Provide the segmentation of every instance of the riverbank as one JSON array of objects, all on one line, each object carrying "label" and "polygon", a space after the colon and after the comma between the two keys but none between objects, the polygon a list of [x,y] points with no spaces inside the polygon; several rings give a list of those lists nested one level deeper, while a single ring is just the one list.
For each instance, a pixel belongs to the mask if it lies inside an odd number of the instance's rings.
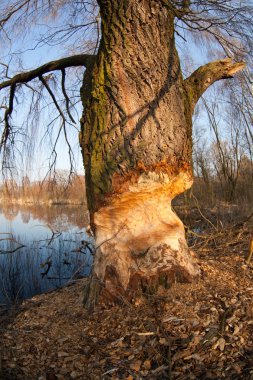
[{"label": "riverbank", "polygon": [[161,290],[156,296],[138,300],[133,304],[127,304],[107,309],[99,307],[92,313],[88,313],[83,307],[82,300],[85,280],[80,280],[69,286],[51,293],[38,296],[24,302],[17,315],[13,316],[2,328],[1,345],[2,379],[50,380],[55,379],[78,379],[82,380],[111,379],[176,379],[180,380],[199,379],[252,379],[253,367],[252,357],[253,337],[253,264],[246,264],[245,258],[248,248],[248,241],[252,228],[251,224],[242,224],[216,233],[212,230],[201,237],[194,236],[194,248],[199,257],[199,262],[202,274],[197,282],[190,284],[175,284],[165,292]]},{"label": "riverbank", "polygon": [[0,196],[0,206],[6,205],[15,206],[67,206],[82,206],[86,205],[86,201],[75,200],[71,199],[60,199],[62,198],[54,199],[44,199],[20,198],[1,198]]}]

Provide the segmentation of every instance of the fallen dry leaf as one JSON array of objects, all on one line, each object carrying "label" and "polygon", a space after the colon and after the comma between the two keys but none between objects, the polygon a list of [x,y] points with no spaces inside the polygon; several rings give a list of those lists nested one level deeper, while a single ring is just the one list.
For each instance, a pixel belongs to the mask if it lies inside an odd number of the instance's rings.
[{"label": "fallen dry leaf", "polygon": [[151,360],[145,360],[143,364],[143,367],[147,370],[149,370],[151,367]]},{"label": "fallen dry leaf", "polygon": [[135,362],[130,364],[130,368],[135,371],[138,372],[139,372],[142,362],[139,360],[135,361]]}]

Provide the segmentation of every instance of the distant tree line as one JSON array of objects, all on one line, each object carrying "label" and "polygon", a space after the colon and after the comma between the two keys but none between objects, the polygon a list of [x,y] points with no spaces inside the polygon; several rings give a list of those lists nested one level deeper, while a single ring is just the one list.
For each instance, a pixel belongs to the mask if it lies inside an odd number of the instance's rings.
[{"label": "distant tree line", "polygon": [[235,95],[235,89],[230,87],[230,100],[225,104],[220,104],[218,90],[209,99],[208,105],[204,98],[202,101],[202,106],[206,112],[206,116],[204,120],[205,134],[202,128],[198,128],[198,124],[203,124],[197,114],[195,129],[194,150],[193,156],[196,180],[195,185],[195,192],[198,198],[210,204],[220,200],[228,202],[249,204],[253,202],[253,131],[252,127],[253,123],[252,112],[252,95],[251,88]]},{"label": "distant tree line", "polygon": [[85,189],[85,177],[82,175],[74,175],[70,178],[67,172],[63,171],[56,171],[53,177],[43,180],[31,181],[28,176],[24,176],[20,181],[13,179],[5,179],[0,186],[0,200],[4,201],[24,203],[29,203],[62,204],[66,203],[83,204],[86,202]]},{"label": "distant tree line", "polygon": [[249,205],[253,200],[253,164],[251,159],[245,154],[236,155],[234,148],[228,141],[221,141],[219,145],[214,143],[209,147],[203,147],[202,151],[197,151],[195,156],[196,168],[196,174],[194,188],[195,194],[199,200],[205,201],[207,205],[211,205],[219,200],[231,203],[239,203],[243,202]]}]

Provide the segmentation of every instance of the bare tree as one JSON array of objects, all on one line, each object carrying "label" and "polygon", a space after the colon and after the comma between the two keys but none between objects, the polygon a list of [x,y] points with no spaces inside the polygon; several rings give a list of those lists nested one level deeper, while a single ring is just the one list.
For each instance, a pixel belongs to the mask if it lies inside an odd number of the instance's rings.
[{"label": "bare tree", "polygon": [[[219,123],[216,116],[215,110],[217,107],[217,103],[213,103],[210,107],[204,100],[204,103],[208,116],[210,126],[214,132],[215,140],[211,147],[212,149],[213,165],[221,186],[222,191],[225,192],[225,199],[228,201],[232,201],[235,196],[236,187],[238,179],[241,161],[243,153],[240,142],[240,124],[233,119],[233,114],[226,114],[226,121],[229,125],[230,135],[228,140],[220,136],[219,127]],[[222,120],[223,132],[226,128],[226,125]]]},{"label": "bare tree", "polygon": [[[66,135],[67,127],[73,122],[69,107],[70,103],[65,86],[66,69],[71,66],[81,65],[86,67],[81,90],[82,111],[80,140],[84,161],[88,202],[92,227],[96,242],[96,255],[90,283],[86,290],[86,304],[90,307],[98,301],[115,302],[125,297],[132,298],[137,292],[154,289],[160,284],[167,286],[175,280],[190,280],[199,274],[199,269],[187,246],[183,224],[171,209],[171,199],[192,186],[192,115],[196,104],[206,89],[216,81],[232,77],[246,65],[241,60],[246,60],[252,49],[252,31],[251,14],[253,7],[246,1],[213,1],[125,0],[120,2],[113,0],[99,0],[96,5],[85,1],[67,0],[63,1],[27,0],[20,2],[13,1],[2,6],[0,26],[7,37],[11,39],[10,25],[27,25],[30,19],[36,24],[38,18],[58,14],[61,19],[66,19],[67,10],[72,17],[78,11],[78,20],[93,17],[92,25],[96,25],[97,41],[93,56],[79,45],[81,54],[51,62],[31,71],[11,76],[2,82],[0,89],[8,91],[2,106],[4,110],[1,150],[8,157],[8,143],[15,141],[18,130],[12,123],[12,114],[22,86],[30,86],[37,77],[41,86],[48,94],[61,120],[60,129]],[[218,48],[225,59],[219,59],[198,68],[187,79],[183,78],[175,42],[175,33],[183,42],[190,32],[197,42],[202,41]],[[68,42],[80,30],[78,25],[71,21],[66,28],[51,29],[44,42],[54,44],[65,38]],[[61,76],[63,103],[56,98],[51,82],[51,72],[60,71]],[[101,26],[98,20],[98,6]]]}]

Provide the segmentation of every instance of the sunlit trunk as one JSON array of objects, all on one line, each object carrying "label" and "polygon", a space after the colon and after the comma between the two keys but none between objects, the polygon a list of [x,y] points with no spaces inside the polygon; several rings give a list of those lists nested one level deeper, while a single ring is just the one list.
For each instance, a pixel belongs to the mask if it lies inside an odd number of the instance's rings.
[{"label": "sunlit trunk", "polygon": [[[175,281],[189,281],[199,274],[199,269],[187,246],[183,224],[171,208],[171,199],[192,186],[191,144],[192,116],[193,106],[199,96],[200,89],[193,77],[187,83],[183,80],[174,39],[174,19],[165,2],[156,0],[124,1],[109,0],[100,2],[102,25],[102,38],[96,63],[85,75],[82,96],[84,111],[80,138],[84,160],[88,203],[96,244],[96,252],[91,282],[86,290],[85,300],[88,307],[99,301],[104,302],[113,302],[128,298],[145,291],[154,291],[160,285],[168,287]],[[197,95],[190,89],[198,91]]]}]

